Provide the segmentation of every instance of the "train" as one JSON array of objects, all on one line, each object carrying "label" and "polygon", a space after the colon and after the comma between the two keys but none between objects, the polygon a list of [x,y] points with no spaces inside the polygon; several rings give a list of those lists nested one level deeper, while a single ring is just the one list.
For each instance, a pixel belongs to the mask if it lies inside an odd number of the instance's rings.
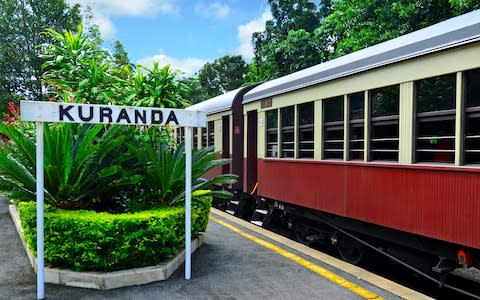
[{"label": "train", "polygon": [[[223,210],[263,227],[279,224],[290,230],[297,239],[305,243],[326,243],[337,248],[341,258],[352,263],[359,263],[367,253],[388,256],[411,268],[423,271],[398,253],[419,253],[429,258],[428,269],[443,278],[455,268],[480,267],[480,9],[276,79],[240,88],[193,105],[187,109],[203,111],[207,113],[207,128],[194,128],[193,143],[195,148],[211,146],[224,158],[231,159],[229,164],[207,176],[229,173],[238,175],[238,182],[230,187],[236,195],[232,200],[215,204]],[[185,137],[178,132],[179,140]]]}]

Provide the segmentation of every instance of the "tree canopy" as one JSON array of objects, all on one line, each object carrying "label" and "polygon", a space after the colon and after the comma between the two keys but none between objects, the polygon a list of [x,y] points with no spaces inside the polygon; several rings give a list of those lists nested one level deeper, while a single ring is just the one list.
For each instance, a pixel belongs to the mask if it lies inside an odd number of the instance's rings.
[{"label": "tree canopy", "polygon": [[42,95],[41,75],[42,77],[41,65],[43,61],[39,56],[41,49],[37,46],[43,43],[51,41],[50,36],[41,33],[47,28],[52,28],[58,31],[75,29],[81,22],[80,5],[69,6],[64,0],[0,0],[0,98],[1,102],[0,110],[4,110],[9,100],[15,100],[20,97],[24,99],[36,100],[41,99]]},{"label": "tree canopy", "polygon": [[198,76],[199,81],[202,88],[203,96],[207,99],[235,89],[239,87],[244,83],[247,70],[247,65],[242,56],[238,55],[232,56],[226,55],[217,59],[210,63],[206,63],[199,71]]}]

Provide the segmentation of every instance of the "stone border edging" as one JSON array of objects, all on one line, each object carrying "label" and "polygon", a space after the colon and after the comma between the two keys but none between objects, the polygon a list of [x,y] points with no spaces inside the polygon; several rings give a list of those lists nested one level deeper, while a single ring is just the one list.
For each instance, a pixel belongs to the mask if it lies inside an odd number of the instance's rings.
[{"label": "stone border edging", "polygon": [[[102,290],[130,286],[139,285],[168,279],[178,268],[185,261],[185,250],[181,250],[174,258],[154,266],[110,272],[78,272],[70,270],[46,267],[44,268],[45,276],[45,282],[50,283],[69,286]],[[24,239],[24,233],[20,221],[16,205],[9,205],[9,211],[33,269],[36,273],[36,259],[29,249]],[[191,248],[192,253],[203,244],[204,240],[203,234],[199,234],[196,238],[192,239]]]}]

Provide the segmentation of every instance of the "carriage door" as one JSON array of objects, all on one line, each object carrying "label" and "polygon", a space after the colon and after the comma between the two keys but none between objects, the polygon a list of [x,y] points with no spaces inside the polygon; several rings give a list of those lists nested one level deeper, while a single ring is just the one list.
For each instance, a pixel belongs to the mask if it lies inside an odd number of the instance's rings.
[{"label": "carriage door", "polygon": [[252,191],[257,181],[257,110],[247,112],[247,151],[246,174],[246,187],[245,191],[249,193]]},{"label": "carriage door", "polygon": [[[222,119],[222,158],[226,159],[230,159],[230,125],[229,116],[223,116]],[[222,168],[222,174],[226,174],[231,172],[231,168],[230,163],[229,164],[223,165]]]}]

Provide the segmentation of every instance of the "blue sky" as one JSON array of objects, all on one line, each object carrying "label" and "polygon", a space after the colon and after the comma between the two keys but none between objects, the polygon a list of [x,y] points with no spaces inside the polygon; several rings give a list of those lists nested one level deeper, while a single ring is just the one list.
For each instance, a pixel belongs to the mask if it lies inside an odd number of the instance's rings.
[{"label": "blue sky", "polygon": [[131,61],[149,66],[155,60],[181,70],[188,76],[194,74],[205,63],[227,54],[234,55],[241,54],[248,62],[252,56],[252,50],[250,39],[252,32],[264,30],[265,21],[271,18],[267,0],[68,0],[69,3],[80,3],[83,7],[90,6],[93,14],[93,23],[98,25],[106,45],[111,46],[113,41],[118,39],[123,43]]}]

